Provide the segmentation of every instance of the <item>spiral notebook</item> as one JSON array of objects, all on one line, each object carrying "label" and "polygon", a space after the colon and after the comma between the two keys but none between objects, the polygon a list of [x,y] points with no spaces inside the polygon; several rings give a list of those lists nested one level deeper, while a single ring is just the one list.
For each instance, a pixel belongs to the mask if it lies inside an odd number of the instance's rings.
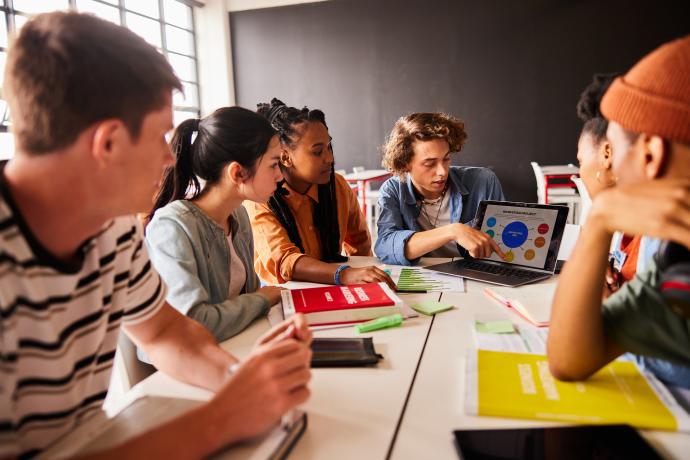
[{"label": "spiral notebook", "polygon": [[[204,403],[203,401],[153,396],[145,396],[136,400],[112,418],[107,418],[104,412],[100,412],[90,418],[39,455],[34,459],[61,459],[88,455],[121,444],[125,441],[150,429],[160,425]],[[237,459],[258,460],[284,460],[305,431],[307,424],[306,413],[295,410],[278,425],[264,435],[236,444],[217,452],[209,457],[213,459],[233,460]]]}]

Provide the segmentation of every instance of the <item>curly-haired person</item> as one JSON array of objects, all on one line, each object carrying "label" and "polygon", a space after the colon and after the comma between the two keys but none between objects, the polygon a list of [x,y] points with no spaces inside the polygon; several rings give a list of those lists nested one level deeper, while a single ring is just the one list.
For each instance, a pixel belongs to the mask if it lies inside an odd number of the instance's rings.
[{"label": "curly-haired person", "polygon": [[467,137],[464,124],[460,119],[441,113],[415,113],[398,119],[383,149],[383,166],[396,174],[381,186],[379,201],[378,238],[375,245],[375,253],[385,263],[411,265],[417,262],[421,256],[436,257],[451,257],[468,254],[474,257],[488,257],[494,251],[504,258],[500,249],[489,236],[473,228],[472,223],[481,200],[505,200],[499,180],[491,170],[482,167],[450,166],[453,153],[460,151]]}]

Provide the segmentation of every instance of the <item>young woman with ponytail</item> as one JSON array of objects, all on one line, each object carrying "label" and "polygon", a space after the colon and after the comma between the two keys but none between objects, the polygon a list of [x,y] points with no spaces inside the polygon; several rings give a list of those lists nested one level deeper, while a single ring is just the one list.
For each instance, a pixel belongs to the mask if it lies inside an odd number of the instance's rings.
[{"label": "young woman with ponytail", "polygon": [[166,171],[146,228],[146,240],[152,262],[168,286],[167,300],[176,309],[201,323],[221,342],[243,330],[256,318],[267,313],[270,306],[280,301],[280,288],[270,286],[261,288],[253,266],[253,245],[249,220],[242,201],[266,202],[275,190],[282,176],[278,163],[281,149],[278,137],[266,119],[249,110],[238,107],[220,108],[206,118],[185,120],[174,132],[171,146],[177,162]]},{"label": "young woman with ponytail", "polygon": [[258,202],[246,204],[251,217],[256,251],[255,268],[262,280],[280,283],[291,280],[298,280],[334,284],[350,284],[374,282],[386,282],[394,288],[393,282],[387,274],[377,267],[350,268],[342,254],[371,256],[371,239],[359,207],[356,196],[343,177],[333,172],[334,160],[331,140],[323,111],[318,110],[300,109],[288,106],[275,98],[269,103],[258,104],[258,113],[264,116],[278,133],[281,148],[280,163],[285,180],[265,205]]}]

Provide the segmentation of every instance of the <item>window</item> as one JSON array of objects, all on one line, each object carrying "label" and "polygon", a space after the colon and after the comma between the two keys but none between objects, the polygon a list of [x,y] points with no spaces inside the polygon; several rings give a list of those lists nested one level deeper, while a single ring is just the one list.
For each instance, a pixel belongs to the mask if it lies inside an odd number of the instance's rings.
[{"label": "window", "polygon": [[[188,0],[0,0],[0,88],[2,84],[9,33],[20,29],[32,15],[48,11],[73,9],[82,12],[90,13],[119,25],[123,25],[142,37],[167,57],[184,86],[184,94],[175,93],[174,98],[174,117],[176,125],[185,119],[199,116],[199,91],[197,75],[197,63],[192,1]],[[0,99],[0,159],[12,153],[6,151],[11,143],[11,137],[7,132],[7,128],[10,123],[7,105],[4,100]]]}]

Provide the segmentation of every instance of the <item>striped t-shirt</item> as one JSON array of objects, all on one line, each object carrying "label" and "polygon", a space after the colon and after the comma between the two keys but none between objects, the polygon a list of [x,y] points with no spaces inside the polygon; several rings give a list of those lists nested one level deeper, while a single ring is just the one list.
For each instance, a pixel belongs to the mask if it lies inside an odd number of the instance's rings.
[{"label": "striped t-shirt", "polygon": [[38,453],[101,408],[108,387],[120,326],[136,324],[153,316],[164,303],[165,288],[149,261],[140,224],[133,216],[113,219],[82,247],[82,262],[73,268],[53,258],[31,234],[15,207],[2,179],[2,168],[0,164],[0,314],[0,458],[16,456],[28,458]]}]

